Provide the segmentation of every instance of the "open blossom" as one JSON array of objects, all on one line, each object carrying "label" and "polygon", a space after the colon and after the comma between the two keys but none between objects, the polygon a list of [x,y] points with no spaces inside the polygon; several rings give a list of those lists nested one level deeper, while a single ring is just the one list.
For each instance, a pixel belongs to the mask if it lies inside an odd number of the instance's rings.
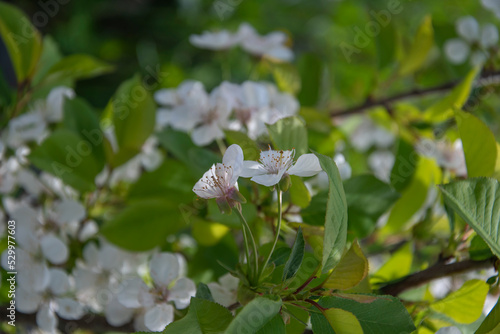
[{"label": "open blossom", "polygon": [[492,24],[486,24],[481,27],[476,19],[470,15],[459,19],[456,23],[456,30],[460,38],[456,38],[446,41],[444,48],[445,53],[449,61],[454,64],[463,64],[470,54],[470,63],[475,66],[482,64],[488,57],[488,50],[496,46],[499,39],[498,29]]},{"label": "open blossom", "polygon": [[228,49],[236,45],[239,41],[239,37],[237,34],[233,34],[225,30],[220,30],[222,31],[214,32],[205,31],[200,35],[190,35],[189,41],[195,46],[199,48],[214,50],[223,50]]},{"label": "open blossom", "polygon": [[243,167],[243,152],[240,146],[233,144],[226,151],[223,158],[223,162],[212,165],[212,166],[194,186],[193,190],[199,197],[207,199],[215,198],[222,212],[230,212],[230,208],[234,206],[235,202],[240,202],[244,201],[238,190],[237,180],[241,174]]},{"label": "open blossom", "polygon": [[294,160],[295,150],[277,151],[269,149],[269,151],[261,152],[259,162],[253,161],[244,161],[243,166],[242,177],[251,177],[251,180],[257,183],[267,186],[271,186],[275,185],[281,180],[283,176],[290,175],[294,175],[304,177],[312,176],[318,173],[322,170],[318,158],[313,154],[304,154],[300,156],[294,164]]}]

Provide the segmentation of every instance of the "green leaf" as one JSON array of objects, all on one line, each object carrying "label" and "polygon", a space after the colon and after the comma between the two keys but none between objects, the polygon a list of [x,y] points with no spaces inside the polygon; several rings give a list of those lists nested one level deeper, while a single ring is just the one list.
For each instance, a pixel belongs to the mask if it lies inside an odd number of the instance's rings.
[{"label": "green leaf", "polygon": [[348,211],[349,223],[348,230],[354,233],[357,238],[362,238],[368,236],[375,228],[377,222],[381,215],[387,212],[400,196],[394,189],[387,184],[379,180],[372,175],[359,175],[346,180],[344,183],[345,194],[348,207]]},{"label": "green leaf", "polygon": [[432,20],[430,16],[426,16],[418,29],[417,33],[409,51],[404,57],[401,63],[399,70],[399,74],[403,76],[411,74],[420,69],[424,63],[434,43],[434,33],[432,25]]},{"label": "green leaf", "polygon": [[310,204],[311,200],[311,195],[309,191],[300,177],[294,175],[290,175],[291,185],[289,190],[290,198],[291,202],[301,208],[306,208]]},{"label": "green leaf", "polygon": [[218,304],[205,299],[193,297],[191,299],[189,310],[185,317],[168,325],[163,332],[165,334],[176,334],[180,333],[191,334],[222,334],[233,318],[229,310]]},{"label": "green leaf", "polygon": [[244,133],[240,131],[233,131],[227,130],[223,133],[225,133],[226,139],[229,145],[235,144],[239,145],[242,149],[244,156],[245,160],[258,160],[260,156],[260,151],[255,141],[251,139]]},{"label": "green leaf", "polygon": [[263,327],[256,332],[256,334],[285,334],[286,330],[285,329],[285,325],[282,318],[280,314],[277,314]]},{"label": "green leaf", "polygon": [[409,184],[413,176],[419,159],[419,155],[417,153],[414,149],[412,144],[400,137],[397,144],[397,150],[395,156],[395,160],[394,165],[391,171],[390,180],[391,185],[398,191],[404,190]]},{"label": "green leaf", "polygon": [[112,219],[104,224],[101,229],[101,233],[111,242],[120,247],[133,251],[145,251],[164,244],[168,235],[174,233],[184,226],[185,223],[181,216],[179,204],[168,200],[160,199],[150,199],[139,202],[134,202],[121,211]]},{"label": "green leaf", "polygon": [[273,300],[262,297],[256,297],[241,310],[230,324],[224,334],[241,334],[239,333],[251,334],[258,333],[258,331],[266,326],[280,311],[282,304],[281,299]]},{"label": "green leaf", "polygon": [[199,299],[204,299],[209,301],[214,302],[211,292],[207,285],[203,283],[199,283],[197,287],[196,294],[196,296],[195,297]]},{"label": "green leaf", "polygon": [[472,114],[460,111],[455,111],[455,117],[462,141],[466,164],[468,177],[492,176],[495,170],[497,155],[497,146],[494,135],[486,125]]},{"label": "green leaf", "polygon": [[301,211],[302,218],[305,223],[310,225],[319,226],[324,226],[325,220],[326,210],[328,199],[328,191],[321,191],[314,196],[313,196],[310,203],[308,207]]},{"label": "green leaf", "polygon": [[329,308],[338,308],[349,312],[354,315],[359,322],[364,332],[372,334],[401,333],[410,333],[414,331],[415,327],[412,320],[405,307],[398,298],[390,296],[382,296],[355,294],[345,294],[333,297],[324,297],[320,299],[319,303],[322,307]]},{"label": "green leaf", "polygon": [[472,87],[475,78],[479,72],[479,68],[475,68],[470,70],[467,75],[461,83],[454,87],[451,93],[426,109],[424,113],[424,118],[426,121],[438,123],[453,117],[453,112],[462,108],[466,102],[471,92]]},{"label": "green leaf", "polygon": [[292,250],[288,259],[285,265],[283,276],[282,280],[285,281],[295,276],[302,263],[304,256],[305,244],[301,228],[299,226],[297,233],[295,241]]},{"label": "green leaf", "polygon": [[334,330],[336,334],[363,334],[363,330],[358,320],[355,315],[348,311],[342,309],[336,308],[331,308],[324,311],[324,315]]},{"label": "green leaf", "polygon": [[92,78],[113,71],[114,67],[92,56],[83,54],[74,54],[76,55],[71,55],[64,58],[52,66],[43,80],[45,84],[65,79],[76,80]]},{"label": "green leaf", "polygon": [[475,321],[480,317],[485,299],[489,289],[489,285],[483,281],[479,280],[472,280],[465,282],[461,288],[451,293],[443,299],[430,304],[430,308],[436,311],[444,314],[459,323],[469,324]]},{"label": "green leaf", "polygon": [[379,31],[381,32],[375,36],[375,41],[377,60],[377,65],[378,69],[383,69],[392,64],[393,63],[396,50],[397,40],[396,25],[391,22]]},{"label": "green leaf", "polygon": [[413,259],[413,248],[412,243],[407,243],[391,255],[387,262],[373,275],[370,282],[373,284],[376,284],[382,282],[389,282],[405,276],[410,273]]},{"label": "green leaf", "polygon": [[478,235],[475,235],[472,239],[470,244],[469,251],[469,255],[470,259],[478,261],[485,260],[490,258],[494,256],[493,255],[489,247],[485,241]]},{"label": "green leaf", "polygon": [[485,178],[474,178],[466,180],[454,182],[439,186],[442,192],[446,203],[458,213],[484,240],[489,246],[496,256],[500,258],[500,185],[498,180]]},{"label": "green leaf", "polygon": [[62,179],[64,183],[82,192],[90,191],[95,189],[95,178],[101,171],[104,163],[94,156],[91,143],[79,136],[73,132],[66,129],[55,130],[48,138],[43,141],[41,145],[33,149],[29,157],[30,161],[37,167],[50,173]]},{"label": "green leaf", "polygon": [[301,86],[301,81],[300,76],[296,68],[292,64],[288,63],[280,63],[272,65],[272,71],[273,77],[280,91],[288,93],[293,95],[297,94],[300,90]]},{"label": "green leaf", "polygon": [[325,171],[329,178],[329,189],[327,206],[325,220],[325,226],[323,247],[322,268],[322,273],[325,273],[334,268],[339,261],[343,253],[347,237],[347,221],[348,217],[346,197],[338,169],[332,158],[323,155],[315,153],[319,160],[321,167]]},{"label": "green leaf", "polygon": [[271,139],[276,150],[287,150],[296,149],[296,157],[297,157],[307,152],[308,148],[307,131],[305,124],[302,120],[294,116],[293,117],[289,117],[278,120],[276,123],[267,125]]},{"label": "green leaf", "polygon": [[328,278],[323,284],[323,287],[330,289],[346,290],[354,287],[360,283],[365,278],[368,273],[368,262],[357,242],[354,242],[348,252],[344,255],[339,263]]},{"label": "green leaf", "polygon": [[17,80],[17,85],[22,84],[26,80],[32,78],[35,73],[36,67],[40,57],[42,49],[42,41],[41,36],[37,29],[33,26],[28,18],[20,10],[13,6],[4,2],[0,2],[0,37],[5,45],[14,69]]},{"label": "green leaf", "polygon": [[311,312],[311,320],[312,330],[314,334],[336,334],[325,316],[321,313]]},{"label": "green leaf", "polygon": [[385,233],[392,233],[400,231],[405,227],[405,225],[422,206],[425,202],[430,186],[441,181],[441,170],[435,160],[420,156],[415,173],[411,180],[410,184],[406,187],[401,196],[392,209],[386,225],[382,231]]},{"label": "green leaf", "polygon": [[500,329],[500,303],[498,300],[495,306],[490,312],[484,320],[480,326],[475,333],[476,334],[493,334],[497,333]]},{"label": "green leaf", "polygon": [[121,84],[111,101],[112,115],[116,138],[118,146],[118,150],[110,160],[111,165],[115,167],[124,163],[141,151],[142,146],[148,137],[152,134],[155,124],[156,110],[156,106],[150,93],[142,84],[139,77],[137,75]]},{"label": "green leaf", "polygon": [[104,135],[100,127],[98,116],[90,105],[84,100],[78,97],[73,99],[65,99],[64,108],[63,127],[72,131],[88,141],[91,145],[92,153],[102,164],[103,169],[105,162],[105,157],[103,145]]}]

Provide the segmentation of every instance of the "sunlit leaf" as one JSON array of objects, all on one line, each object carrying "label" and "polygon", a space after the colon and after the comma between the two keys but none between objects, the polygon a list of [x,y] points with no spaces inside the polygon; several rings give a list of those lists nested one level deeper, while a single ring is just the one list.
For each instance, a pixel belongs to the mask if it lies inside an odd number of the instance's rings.
[{"label": "sunlit leaf", "polygon": [[296,149],[296,157],[297,157],[307,152],[308,148],[307,134],[307,130],[304,122],[297,117],[293,116],[294,117],[289,117],[279,120],[275,123],[267,126],[275,150],[287,150]]},{"label": "sunlit leaf", "polygon": [[418,30],[410,49],[403,59],[400,66],[399,72],[402,76],[410,74],[420,69],[424,63],[427,58],[429,52],[434,44],[434,33],[432,25],[432,20],[430,16],[426,16],[418,29]]},{"label": "sunlit leaf", "polygon": [[328,278],[323,285],[326,288],[344,290],[349,289],[359,284],[364,279],[368,272],[368,262],[357,242],[354,242],[349,250],[342,258],[338,265],[334,269],[332,273]]}]

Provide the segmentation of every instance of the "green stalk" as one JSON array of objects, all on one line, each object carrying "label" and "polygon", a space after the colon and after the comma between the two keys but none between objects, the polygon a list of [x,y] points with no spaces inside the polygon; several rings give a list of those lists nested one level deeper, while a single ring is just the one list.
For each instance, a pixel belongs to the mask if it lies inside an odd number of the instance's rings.
[{"label": "green stalk", "polygon": [[267,266],[268,263],[273,253],[278,241],[279,235],[281,229],[282,211],[282,192],[278,185],[277,187],[278,207],[278,221],[276,233],[273,245],[269,254],[262,268],[262,272],[258,274],[260,279],[260,276]]},{"label": "green stalk", "polygon": [[248,240],[245,229],[247,229],[249,233],[252,244],[254,255],[255,262],[254,264],[255,274],[257,275],[259,274],[258,255],[255,239],[250,228],[241,211],[237,208],[235,211],[237,212],[240,219],[243,225],[243,234],[244,236],[247,249],[247,261],[250,262],[250,258],[248,248]]}]

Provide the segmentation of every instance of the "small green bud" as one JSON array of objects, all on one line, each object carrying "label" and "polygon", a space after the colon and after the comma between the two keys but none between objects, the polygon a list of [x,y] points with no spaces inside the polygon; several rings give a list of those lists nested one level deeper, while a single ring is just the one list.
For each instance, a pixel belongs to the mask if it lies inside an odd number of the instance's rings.
[{"label": "small green bud", "polygon": [[285,174],[281,179],[279,182],[279,186],[282,191],[285,192],[288,190],[291,185],[292,185],[290,176],[287,174]]}]

